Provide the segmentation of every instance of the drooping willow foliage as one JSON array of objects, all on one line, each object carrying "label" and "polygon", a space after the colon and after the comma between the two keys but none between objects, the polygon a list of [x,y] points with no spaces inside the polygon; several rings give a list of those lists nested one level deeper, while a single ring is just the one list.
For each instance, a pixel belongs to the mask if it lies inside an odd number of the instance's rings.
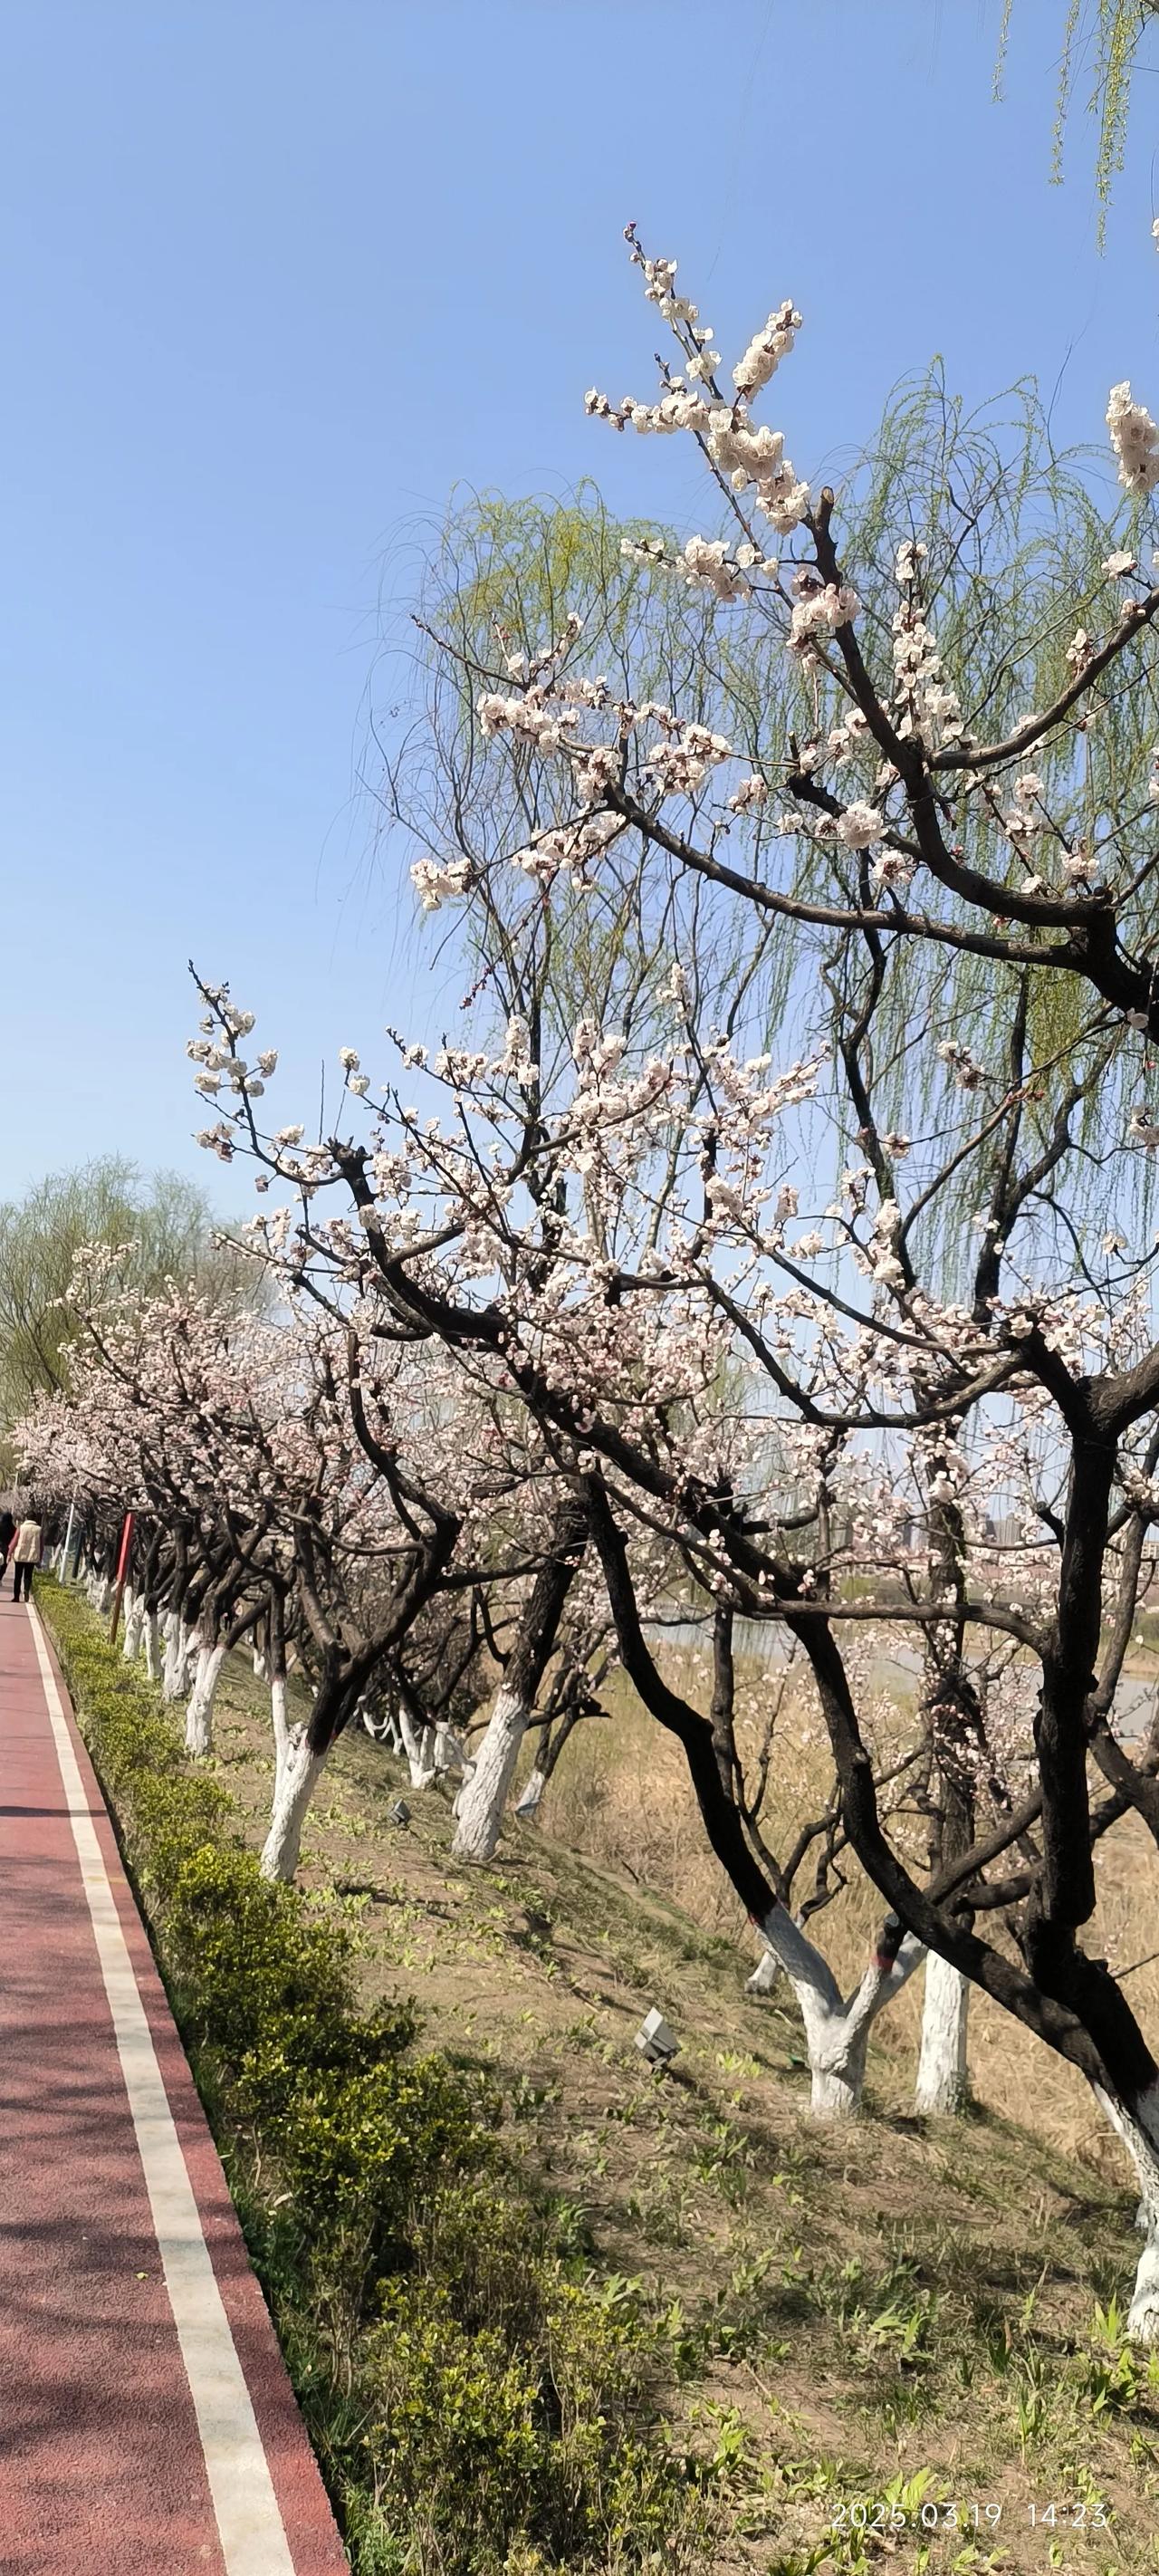
[{"label": "drooping willow foliage", "polygon": [[[1141,43],[1150,22],[1159,15],[1159,0],[1084,0],[1065,0],[1058,78],[1057,105],[1051,177],[1057,183],[1062,180],[1065,129],[1073,106],[1076,82],[1083,67],[1089,67],[1090,81],[1085,107],[1098,129],[1095,176],[1099,207],[1099,238],[1101,247],[1114,179],[1123,166],[1133,77]],[[996,73],[996,92],[1000,87],[1015,0],[1005,0]]]},{"label": "drooping willow foliage", "polygon": [[[585,668],[606,674],[615,693],[674,704],[712,724],[737,690],[736,653],[712,601],[624,558],[623,543],[651,535],[654,523],[612,520],[594,484],[584,483],[565,500],[456,494],[425,565],[406,649],[405,710],[390,739],[378,733],[383,766],[378,793],[385,822],[397,828],[388,861],[393,871],[416,857],[460,855],[487,881],[488,902],[451,926],[502,1017],[526,1007],[529,952],[545,1039],[562,1043],[582,1012],[615,1010],[639,1027],[672,963],[662,922],[644,923],[636,870],[611,866],[597,887],[544,911],[539,939],[525,936],[533,889],[506,866],[507,854],[570,813],[573,799],[570,769],[525,745],[486,745],[479,734],[474,705],[481,689],[503,686],[508,657],[536,658],[577,618]],[[723,985],[735,985],[746,973],[745,924],[721,919],[717,963]],[[396,648],[386,663],[394,689],[400,656]]]},{"label": "drooping willow foliage", "polygon": [[[502,688],[509,655],[536,657],[577,618],[574,669],[607,678],[614,696],[657,700],[724,734],[774,789],[767,807],[722,831],[718,808],[710,846],[728,864],[815,898],[834,892],[834,854],[803,835],[777,834],[776,786],[809,740],[823,740],[847,709],[832,679],[785,650],[784,625],[752,603],[729,604],[621,551],[657,526],[613,522],[592,486],[563,501],[472,496],[454,505],[428,561],[413,631],[407,718],[386,746],[383,789],[392,870],[418,855],[466,857],[487,899],[437,917],[436,930],[464,949],[464,982],[489,992],[497,1014],[531,1013],[543,1063],[566,1046],[580,1014],[593,1013],[644,1046],[672,1020],[667,988],[677,959],[695,992],[698,1019],[765,1046],[810,1045],[856,1006],[860,953],[814,926],[769,919],[652,850],[644,867],[634,834],[617,840],[586,883],[545,903],[511,854],[575,806],[571,764],[516,736],[484,741],[474,711],[480,690]],[[885,699],[890,696],[898,543],[916,537],[926,545],[925,606],[969,732],[995,740],[1067,685],[1076,628],[1101,637],[1120,604],[1103,566],[1131,529],[1105,459],[1082,450],[1057,452],[1036,386],[1026,381],[971,412],[934,367],[896,388],[869,449],[831,470],[843,571],[859,593],[861,645]],[[1151,646],[1106,681],[1088,718],[1058,732],[1036,757],[1051,813],[1067,812],[1072,834],[1106,846],[1128,877],[1153,836],[1156,808],[1148,792],[1159,707]],[[882,1105],[937,1086],[936,1041],[949,1032],[988,1058],[1019,1008],[1021,977],[968,950],[893,943],[874,1024]],[[1080,979],[1048,974],[1027,979],[1028,1057],[1045,1067],[1036,1117],[1044,1134],[1068,1083],[1085,1078],[1108,1037],[1090,1021]],[[1022,884],[1029,865],[1003,829],[1004,799],[981,781],[964,806],[971,861],[999,883]],[[1075,1112],[1089,1142],[1137,1096],[1139,1044],[1120,1029],[1116,1054]],[[1131,926],[1136,953],[1159,944],[1159,889],[1147,878]],[[647,805],[649,792],[639,734],[628,745],[634,788]],[[690,798],[686,828],[704,839],[708,811]],[[923,899],[953,917],[956,902],[931,885]],[[846,899],[858,899],[857,859],[848,856]],[[1143,1191],[1151,1160],[1136,1156],[1131,1171]],[[855,1146],[842,1127],[833,1154]]]}]

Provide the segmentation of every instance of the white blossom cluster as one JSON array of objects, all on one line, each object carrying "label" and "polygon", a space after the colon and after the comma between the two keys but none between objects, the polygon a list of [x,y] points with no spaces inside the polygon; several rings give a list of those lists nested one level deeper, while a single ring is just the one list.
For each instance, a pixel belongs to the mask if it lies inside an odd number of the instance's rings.
[{"label": "white blossom cluster", "polygon": [[805,567],[794,577],[794,588],[797,593],[792,610],[789,637],[789,648],[806,658],[815,657],[818,644],[832,639],[840,628],[853,622],[860,607],[859,595],[849,586],[822,582]]},{"label": "white blossom cluster", "polygon": [[[904,600],[893,615],[893,656],[898,735],[904,739],[919,731],[931,747],[962,735],[963,723],[958,695],[947,683],[936,639],[919,603],[912,599]],[[899,562],[908,549],[899,549]]]},{"label": "white blossom cluster", "polygon": [[658,402],[650,405],[627,395],[618,407],[595,387],[585,394],[585,409],[590,416],[606,419],[619,430],[630,427],[642,434],[670,434],[689,429],[703,441],[713,464],[737,494],[752,488],[756,506],[780,534],[787,534],[800,525],[809,508],[809,485],[799,479],[784,453],[784,435],[766,426],[754,427],[739,400],[736,404],[708,402],[675,379]]},{"label": "white blossom cluster", "polygon": [[409,874],[424,912],[437,911],[445,901],[460,897],[467,892],[472,881],[471,863],[465,856],[439,863],[426,858],[411,864]]},{"label": "white blossom cluster", "polygon": [[585,411],[623,430],[662,435],[691,430],[703,443],[715,468],[737,493],[752,490],[756,506],[780,534],[788,534],[803,522],[809,508],[809,486],[798,478],[784,451],[784,435],[766,426],[755,427],[747,410],[747,400],[767,383],[801,327],[801,317],[787,299],[756,334],[735,369],[736,401],[725,403],[711,389],[720,354],[710,347],[711,330],[699,322],[698,307],[675,292],[676,261],[646,257],[629,227],[627,236],[632,258],[644,275],[646,294],[675,331],[683,353],[683,373],[668,377],[658,402],[648,404],[629,395],[617,406],[595,386],[585,394]]},{"label": "white blossom cluster", "polygon": [[605,811],[577,818],[574,822],[545,829],[534,841],[513,853],[511,864],[544,887],[550,886],[563,871],[576,883],[584,881],[589,864],[603,855],[611,844],[626,828],[623,818],[613,812]]},{"label": "white blossom cluster", "polygon": [[835,824],[836,836],[845,847],[852,850],[868,848],[880,840],[885,827],[882,816],[876,808],[863,801],[854,801],[844,809]]},{"label": "white blossom cluster", "polygon": [[738,406],[713,408],[706,430],[710,459],[737,493],[753,488],[756,506],[782,536],[799,527],[808,510],[810,495],[808,484],[798,479],[784,452],[784,435],[763,425],[755,429]]},{"label": "white blossom cluster", "polygon": [[984,1070],[964,1044],[951,1038],[941,1041],[937,1048],[937,1055],[948,1067],[956,1084],[967,1093],[976,1090],[985,1078]]},{"label": "white blossom cluster", "polygon": [[650,751],[644,766],[667,794],[691,794],[702,784],[710,769],[732,757],[732,746],[726,738],[697,723],[689,723]]},{"label": "white blossom cluster", "polygon": [[768,796],[768,785],[764,778],[754,772],[743,779],[727,800],[730,811],[742,815],[749,812],[758,811],[766,804]]},{"label": "white blossom cluster", "polygon": [[731,550],[726,540],[711,540],[693,535],[675,555],[670,555],[663,538],[622,539],[620,550],[623,558],[650,567],[661,567],[695,587],[709,588],[724,604],[753,597],[752,573],[756,572],[774,579],[780,574],[780,558],[764,556],[759,548],[746,542]]},{"label": "white blossom cluster", "polygon": [[729,559],[729,551],[725,541],[692,536],[685,544],[681,560],[689,580],[706,584],[722,601],[730,602],[751,596],[751,589],[738,565]]},{"label": "white blossom cluster", "polygon": [[277,1050],[262,1050],[251,1066],[236,1048],[236,1036],[248,1034],[254,1025],[254,1015],[231,1006],[223,998],[224,1042],[217,1034],[217,1024],[210,1013],[201,1019],[201,1035],[187,1042],[186,1055],[200,1067],[194,1078],[195,1087],[204,1098],[215,1099],[224,1086],[242,1097],[259,1098],[264,1094],[265,1084],[277,1068]]},{"label": "white blossom cluster", "polygon": [[1014,804],[1002,818],[1002,828],[1013,844],[1018,847],[1045,830],[1047,822],[1044,804],[1044,783],[1036,773],[1025,773],[1014,780],[1013,791]]},{"label": "white blossom cluster", "polygon": [[541,753],[557,752],[563,745],[563,735],[558,698],[541,685],[534,685],[520,694],[506,696],[496,692],[485,692],[476,700],[476,714],[479,728],[485,739],[490,739],[506,729],[534,744]]},{"label": "white blossom cluster", "polygon": [[1132,401],[1129,380],[1125,380],[1111,389],[1106,417],[1112,447],[1118,462],[1120,484],[1135,497],[1151,493],[1159,481],[1159,430],[1146,408]]},{"label": "white blossom cluster", "polygon": [[787,298],[751,341],[733,372],[733,381],[741,397],[749,401],[768,383],[783,358],[792,350],[796,334],[802,327],[802,317]]},{"label": "white blossom cluster", "polygon": [[880,850],[871,872],[871,882],[877,891],[892,888],[904,891],[912,883],[917,863],[904,851],[886,847]]},{"label": "white blossom cluster", "polygon": [[697,304],[675,292],[677,261],[663,258],[647,258],[628,232],[632,258],[643,272],[646,297],[657,306],[663,318],[676,330],[682,325],[688,339],[696,344],[695,351],[688,359],[688,372],[707,379],[720,362],[719,353],[711,348],[712,332],[710,326],[701,324]]}]

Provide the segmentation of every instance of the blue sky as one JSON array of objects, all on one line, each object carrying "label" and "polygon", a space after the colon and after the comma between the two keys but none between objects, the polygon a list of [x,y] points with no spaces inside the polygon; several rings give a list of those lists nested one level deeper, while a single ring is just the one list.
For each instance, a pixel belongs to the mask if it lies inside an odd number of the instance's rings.
[{"label": "blue sky", "polygon": [[317,1102],[319,1060],[350,1041],[375,1065],[387,1020],[429,1039],[453,1020],[457,989],[414,921],[408,887],[359,785],[368,689],[390,691],[378,644],[381,596],[395,621],[453,485],[554,492],[594,474],[612,506],[700,525],[705,509],[690,449],[614,437],[582,416],[584,387],[650,392],[655,334],[622,250],[624,220],[673,256],[729,361],[786,293],[807,323],[778,385],[777,423],[802,474],[867,436],[891,382],[941,351],[951,385],[977,400],[1026,371],[1054,390],[1059,438],[1099,438],[1108,385],[1124,375],[1159,413],[1159,263],[1149,235],[1158,183],[1159,39],[1137,82],[1127,168],[1117,186],[1105,258],[1096,256],[1091,140],[1074,117],[1063,189],[1047,185],[1062,0],[1016,0],[1005,105],[991,99],[1000,0],[624,0],[34,0],[9,0],[0,35],[0,198],[8,259],[0,483],[6,604],[2,633],[3,915],[0,932],[0,1195],[103,1150],[223,1179],[191,1142],[186,957],[231,980],[283,1057],[275,1104],[286,1119]]}]

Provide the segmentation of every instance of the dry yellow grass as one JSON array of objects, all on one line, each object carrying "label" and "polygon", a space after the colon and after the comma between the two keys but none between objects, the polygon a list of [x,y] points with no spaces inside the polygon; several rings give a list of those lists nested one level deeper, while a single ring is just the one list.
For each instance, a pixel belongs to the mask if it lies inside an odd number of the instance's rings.
[{"label": "dry yellow grass", "polygon": [[[610,1696],[615,1715],[577,1729],[544,1802],[544,1821],[552,1836],[600,1865],[625,1872],[637,1885],[670,1898],[707,1930],[736,1935],[740,1974],[756,1955],[753,1935],[705,1840],[680,1746],[652,1721],[628,1687],[621,1683]],[[1081,2076],[980,1993],[971,1996],[970,2071],[975,2098],[1004,2117],[1031,2124],[1061,2150],[1083,2154],[1111,2179],[1123,2180],[1125,2162]],[[1159,2033],[1159,1915],[1159,1855],[1139,1820],[1129,1818],[1099,1848],[1096,1866],[1099,1897],[1093,1944],[1119,1974],[1130,1969],[1126,1990],[1145,2031]],[[788,1702],[764,1824],[772,1849],[786,1849],[803,1820],[820,1812],[827,1791],[827,1762]],[[810,1927],[845,1987],[860,1974],[882,1910],[880,1898],[850,1855],[842,1863],[848,1882]],[[894,2061],[910,2051],[915,2073],[923,1995],[920,1977],[904,1989],[878,2033]],[[744,1711],[737,1734],[747,1766],[760,1738],[762,1705],[775,1679],[754,1667],[743,1678]],[[705,1690],[706,1676],[689,1656],[672,1656],[672,1673],[692,1698]]]}]

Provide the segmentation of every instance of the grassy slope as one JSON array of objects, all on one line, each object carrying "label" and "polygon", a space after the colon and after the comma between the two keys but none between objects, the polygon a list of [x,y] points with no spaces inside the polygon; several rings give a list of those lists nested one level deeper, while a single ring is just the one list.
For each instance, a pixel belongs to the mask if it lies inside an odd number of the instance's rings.
[{"label": "grassy slope", "polygon": [[[854,2571],[891,2555],[900,2567],[1152,2569],[1159,2480],[1159,2383],[1117,2344],[1107,2306],[1126,2286],[1134,2258],[1130,2195],[1092,2166],[989,2111],[956,2123],[920,2123],[901,2108],[912,2080],[912,2037],[880,2024],[870,2116],[851,2130],[819,2131],[806,2117],[806,2081],[793,2008],[743,1995],[744,1953],[621,1874],[579,1859],[541,1828],[513,1828],[492,1868],[467,1872],[449,1863],[450,1809],[441,1794],[411,1795],[401,1769],[360,1734],[337,1747],[307,1833],[301,1880],[317,1905],[356,1920],[367,1989],[416,1997],[432,2044],[489,2066],[503,2087],[515,2149],[585,2216],[608,2299],[663,2315],[671,2358],[670,2413],[721,2460],[737,2537],[728,2563],[791,2576],[831,2562],[825,2532],[840,2504],[905,2493],[911,2524],[885,2543],[839,2547],[835,2563]],[[259,1841],[273,1775],[264,1694],[239,1656],[222,1679],[215,1767]],[[923,2533],[915,2518],[922,2498],[1003,2506],[998,2531]],[[654,2078],[631,2046],[649,2004],[661,2004],[683,2040],[675,2070]],[[1112,2515],[1109,2529],[1030,2528],[1029,2511],[1055,2500]],[[390,1826],[385,1809],[401,1791],[414,1811],[408,1829]]]}]

